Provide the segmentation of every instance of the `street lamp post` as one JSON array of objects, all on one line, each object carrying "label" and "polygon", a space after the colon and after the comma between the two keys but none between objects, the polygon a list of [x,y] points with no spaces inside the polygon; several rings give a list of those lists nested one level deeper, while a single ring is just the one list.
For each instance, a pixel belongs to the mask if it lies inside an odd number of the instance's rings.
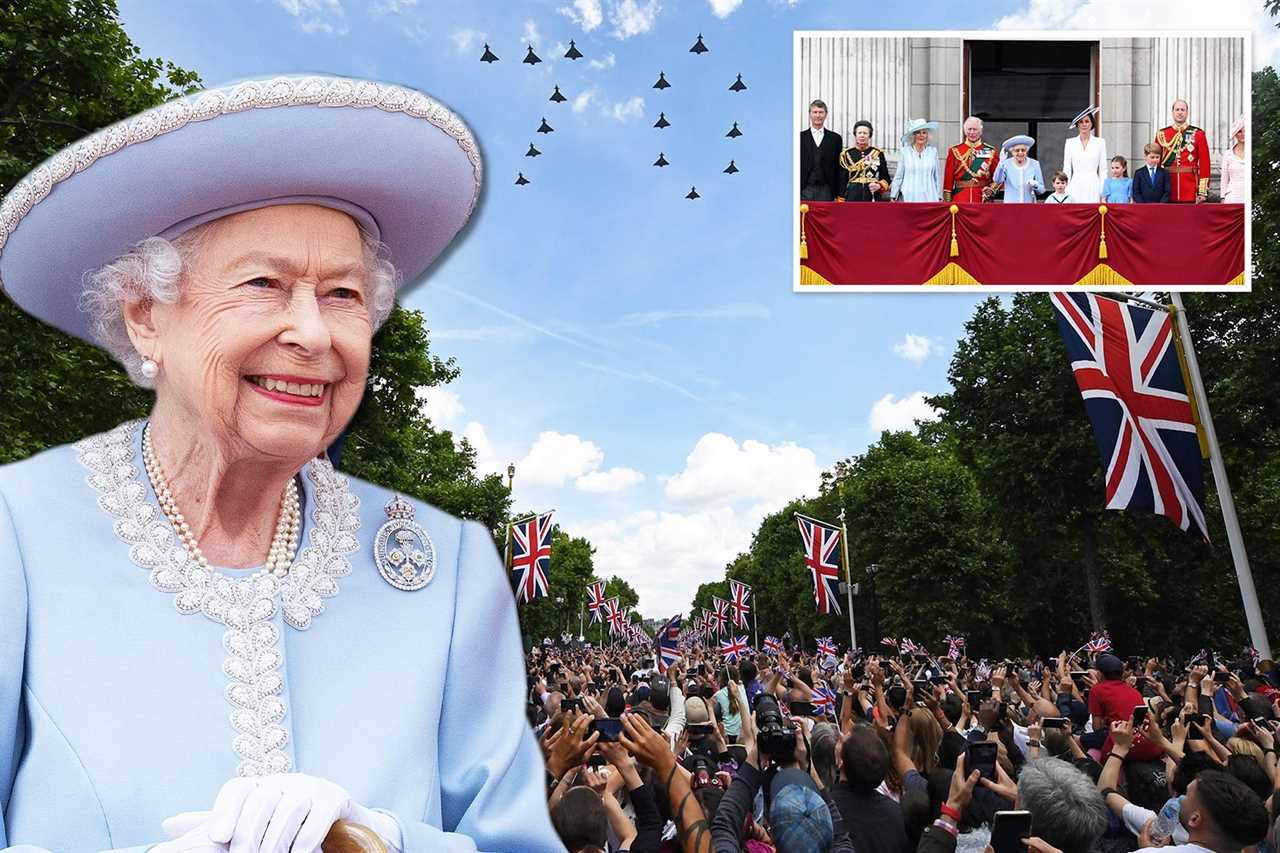
[{"label": "street lamp post", "polygon": [[868,591],[869,605],[871,613],[872,631],[873,636],[879,636],[878,611],[878,603],[875,593],[875,578],[879,568],[877,563],[873,563],[867,566],[866,571],[868,579]]},{"label": "street lamp post", "polygon": [[514,463],[509,463],[507,467],[508,487],[509,492],[512,490],[514,478],[516,471]]}]

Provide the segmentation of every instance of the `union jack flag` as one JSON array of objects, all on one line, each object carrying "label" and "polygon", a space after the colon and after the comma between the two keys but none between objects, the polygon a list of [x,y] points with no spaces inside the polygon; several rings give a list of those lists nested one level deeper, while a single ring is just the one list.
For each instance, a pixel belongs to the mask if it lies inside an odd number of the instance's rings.
[{"label": "union jack flag", "polygon": [[655,634],[655,646],[658,671],[664,675],[670,666],[679,656],[678,648],[681,631],[681,615],[676,615],[667,621]]},{"label": "union jack flag", "polygon": [[1112,642],[1108,632],[1104,630],[1099,632],[1094,632],[1088,642],[1082,647],[1085,652],[1093,654],[1108,652],[1112,651]]},{"label": "union jack flag", "polygon": [[795,513],[805,548],[805,563],[810,571],[815,588],[815,601],[818,613],[842,613],[838,599],[839,577],[841,565],[840,550],[841,528]]},{"label": "union jack flag", "polygon": [[901,653],[906,654],[928,654],[927,649],[922,646],[917,644],[909,638],[904,637],[901,641],[900,648]]},{"label": "union jack flag", "polygon": [[1250,659],[1252,664],[1256,667],[1259,662],[1260,662],[1261,658],[1260,652],[1252,645],[1244,646],[1244,651]]},{"label": "union jack flag", "polygon": [[751,587],[737,580],[731,579],[729,581],[732,601],[733,619],[735,625],[746,629],[748,621],[747,617],[751,610],[749,602]]},{"label": "union jack flag", "polygon": [[947,635],[945,639],[949,646],[948,656],[955,661],[961,657],[966,645],[966,641],[964,637],[958,636]]},{"label": "union jack flag", "polygon": [[619,597],[615,596],[606,600],[604,604],[605,619],[609,624],[611,637],[621,633],[625,624],[625,614],[621,606]]},{"label": "union jack flag", "polygon": [[510,560],[513,577],[517,590],[517,600],[526,603],[536,598],[548,596],[548,572],[550,563],[552,538],[552,518],[554,510],[511,524],[509,528]]},{"label": "union jack flag", "polygon": [[829,655],[833,656],[837,654],[836,648],[834,643],[832,637],[817,638],[817,651],[818,655],[823,656]]},{"label": "union jack flag", "polygon": [[815,708],[820,710],[825,714],[835,715],[836,707],[836,697],[834,692],[831,688],[824,686],[819,686],[814,689],[811,701]]},{"label": "union jack flag", "polygon": [[772,653],[777,654],[781,649],[781,641],[776,637],[767,635],[763,642],[763,645],[766,650]]},{"label": "union jack flag", "polygon": [[735,637],[731,635],[730,639],[721,641],[720,646],[726,662],[735,662],[749,650],[747,635]]},{"label": "union jack flag", "polygon": [[726,600],[717,597],[713,597],[715,630],[717,635],[723,631],[728,626],[730,603]]},{"label": "union jack flag", "polygon": [[891,637],[886,636],[881,640],[881,644],[894,650],[895,653],[899,651],[898,641]]},{"label": "union jack flag", "polygon": [[602,612],[605,601],[605,581],[594,581],[587,586],[589,599],[587,604],[591,614],[591,624],[598,622],[603,620],[604,616]]},{"label": "union jack flag", "polygon": [[1208,540],[1204,511],[1203,469],[1195,419],[1175,349],[1173,321],[1169,313],[1127,304],[1092,293],[1051,293],[1060,331],[1096,438],[1105,471],[1106,508],[1149,511],[1169,517],[1181,530],[1195,529]]}]

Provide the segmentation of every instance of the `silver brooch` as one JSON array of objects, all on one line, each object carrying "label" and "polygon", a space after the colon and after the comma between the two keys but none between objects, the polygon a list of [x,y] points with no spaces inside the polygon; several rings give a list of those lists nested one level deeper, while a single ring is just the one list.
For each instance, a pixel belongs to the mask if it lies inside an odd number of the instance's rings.
[{"label": "silver brooch", "polygon": [[432,541],[424,529],[414,521],[415,511],[411,503],[397,495],[383,506],[389,519],[379,528],[374,541],[374,558],[380,574],[390,584],[400,590],[413,591],[420,589],[433,579],[435,568],[435,551]]}]

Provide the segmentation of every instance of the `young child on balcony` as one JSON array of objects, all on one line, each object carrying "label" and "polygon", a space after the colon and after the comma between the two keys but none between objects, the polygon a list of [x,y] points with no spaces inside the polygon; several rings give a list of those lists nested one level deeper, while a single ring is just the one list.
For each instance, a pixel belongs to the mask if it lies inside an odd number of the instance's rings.
[{"label": "young child on balcony", "polygon": [[1044,203],[1072,203],[1072,198],[1067,194],[1066,190],[1069,179],[1064,172],[1059,171],[1054,174],[1052,181],[1054,190],[1046,199]]},{"label": "young child on balcony", "polygon": [[1118,155],[1110,159],[1110,175],[1104,183],[1100,201],[1109,204],[1126,204],[1132,201],[1132,179],[1128,175],[1126,159],[1122,156]]}]

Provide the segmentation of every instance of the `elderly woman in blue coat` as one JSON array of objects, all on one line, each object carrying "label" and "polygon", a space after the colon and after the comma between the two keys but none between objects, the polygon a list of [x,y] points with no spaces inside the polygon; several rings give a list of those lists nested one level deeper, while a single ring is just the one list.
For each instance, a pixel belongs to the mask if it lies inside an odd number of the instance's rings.
[{"label": "elderly woman in blue coat", "polygon": [[890,201],[899,199],[909,202],[935,202],[941,200],[941,180],[937,149],[929,143],[929,133],[937,130],[937,123],[918,118],[910,120],[902,135],[897,168],[893,178],[889,194]]},{"label": "elderly woman in blue coat", "polygon": [[1036,143],[1032,137],[1025,135],[1016,135],[1006,140],[1002,146],[1002,157],[993,177],[993,182],[1003,186],[1004,195],[1003,199],[1004,203],[1036,203],[1037,193],[1044,192],[1044,181],[1038,161],[1028,156],[1028,151]]},{"label": "elderly woman in blue coat", "polygon": [[324,454],[358,409],[368,375],[372,335],[391,310],[399,281],[420,276],[469,218],[480,189],[480,161],[469,130],[451,111],[420,92],[375,82],[313,76],[248,82],[187,96],[105,129],[51,158],[15,187],[0,206],[0,277],[11,300],[45,322],[106,347],[156,398],[150,417],[0,468],[0,848],[28,851],[314,851],[339,819],[365,825],[389,851],[560,850],[546,811],[541,755],[521,712],[525,681],[512,594],[487,530],[336,472]]}]

